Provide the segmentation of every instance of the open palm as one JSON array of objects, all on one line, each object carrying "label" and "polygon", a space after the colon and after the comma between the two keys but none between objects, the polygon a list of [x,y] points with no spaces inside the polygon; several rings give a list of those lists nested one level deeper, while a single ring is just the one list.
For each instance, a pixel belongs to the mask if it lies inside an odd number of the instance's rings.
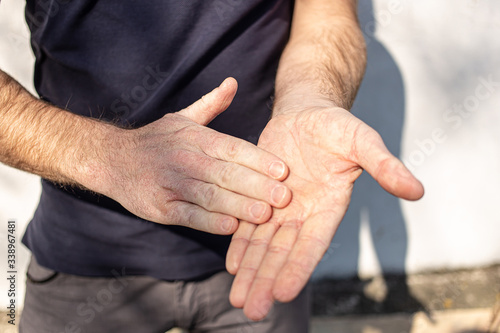
[{"label": "open palm", "polygon": [[258,146],[282,158],[291,170],[285,182],[293,194],[291,203],[286,208],[274,209],[270,222],[258,226],[247,222],[242,222],[233,237],[226,261],[228,271],[236,276],[230,296],[231,303],[237,307],[243,307],[246,315],[252,320],[259,320],[266,316],[274,300],[288,302],[295,298],[303,288],[328,247],[348,207],[354,183],[364,169],[370,173],[384,189],[401,198],[415,200],[423,196],[423,188],[399,160],[389,153],[378,133],[342,108],[314,108],[295,113],[276,116],[269,122],[260,138]]}]

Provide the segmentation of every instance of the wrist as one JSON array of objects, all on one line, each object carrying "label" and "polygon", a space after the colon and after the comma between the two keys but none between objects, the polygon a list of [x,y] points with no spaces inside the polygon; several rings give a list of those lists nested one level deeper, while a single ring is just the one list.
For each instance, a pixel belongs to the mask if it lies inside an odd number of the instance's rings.
[{"label": "wrist", "polygon": [[304,110],[342,107],[337,103],[318,91],[305,86],[297,86],[292,89],[292,88],[285,92],[283,91],[275,97],[273,108],[273,117],[277,116],[300,112]]},{"label": "wrist", "polygon": [[81,133],[71,149],[68,150],[67,155],[71,155],[65,164],[62,173],[67,175],[73,182],[92,191],[109,196],[112,185],[114,181],[112,176],[113,165],[120,163],[116,160],[120,153],[118,147],[128,140],[129,136],[127,134],[128,130],[120,128],[111,124],[93,119],[83,117],[79,121],[83,123]]}]

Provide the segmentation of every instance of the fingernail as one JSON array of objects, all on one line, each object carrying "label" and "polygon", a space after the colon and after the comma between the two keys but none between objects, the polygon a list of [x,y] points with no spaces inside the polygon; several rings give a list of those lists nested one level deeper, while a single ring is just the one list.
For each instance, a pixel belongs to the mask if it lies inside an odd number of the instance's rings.
[{"label": "fingernail", "polygon": [[277,179],[282,177],[285,172],[285,167],[284,163],[280,162],[274,162],[270,165],[269,172],[269,173],[272,177]]},{"label": "fingernail", "polygon": [[276,186],[273,190],[271,196],[274,203],[278,205],[282,203],[283,199],[285,198],[286,192],[286,187],[281,185],[280,186]]},{"label": "fingernail", "polygon": [[254,218],[259,219],[263,216],[266,210],[266,205],[262,203],[256,203],[252,205],[251,209],[251,213]]},{"label": "fingernail", "polygon": [[222,225],[221,226],[223,231],[226,232],[231,232],[232,230],[233,224],[233,220],[228,218],[227,218],[222,221]]}]

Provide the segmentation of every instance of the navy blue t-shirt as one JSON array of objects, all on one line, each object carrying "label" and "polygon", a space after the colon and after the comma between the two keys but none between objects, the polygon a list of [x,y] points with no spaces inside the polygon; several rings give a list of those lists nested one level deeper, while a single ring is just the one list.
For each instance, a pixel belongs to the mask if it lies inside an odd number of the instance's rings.
[{"label": "navy blue t-shirt", "polygon": [[[217,130],[255,143],[270,116],[271,97],[279,58],[288,38],[293,4],[292,0],[155,0],[141,1],[119,0],[27,0],[26,17],[32,36],[32,45],[35,56],[35,86],[41,98],[77,114],[108,120],[129,127],[139,127],[161,118],[165,114],[183,109],[217,86],[229,75],[239,81],[239,90],[230,108],[208,125]],[[23,239],[40,264],[61,272],[90,276],[112,276],[114,271],[151,276],[165,280],[194,279],[222,270],[229,240],[227,236],[216,236],[182,227],[160,225],[135,217],[111,199],[74,188],[62,188],[47,181],[42,181],[42,193],[39,205]]]}]

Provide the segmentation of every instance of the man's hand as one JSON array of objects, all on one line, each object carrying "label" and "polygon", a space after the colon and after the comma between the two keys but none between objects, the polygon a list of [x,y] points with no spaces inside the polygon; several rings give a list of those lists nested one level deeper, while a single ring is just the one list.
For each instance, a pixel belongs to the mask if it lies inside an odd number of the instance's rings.
[{"label": "man's hand", "polygon": [[271,215],[271,207],[284,207],[290,202],[291,196],[290,190],[280,182],[288,176],[288,168],[282,160],[250,143],[215,131],[204,126],[229,106],[237,90],[237,82],[233,79],[227,79],[217,88],[192,105],[177,113],[169,114],[154,122],[138,129],[123,129],[102,121],[77,115],[37,99],[6,74],[0,71],[0,162],[38,175],[59,184],[83,187],[105,195],[117,201],[134,214],[148,220],[165,224],[181,225],[217,234],[232,234],[236,229],[240,218],[257,224],[267,221]]},{"label": "man's hand", "polygon": [[271,217],[271,207],[285,207],[291,199],[291,191],[279,181],[288,176],[288,169],[282,160],[246,141],[217,132],[204,126],[229,106],[237,90],[237,82],[233,79],[226,79],[220,86],[187,108],[179,112],[166,115],[161,119],[141,128],[132,130],[121,130],[119,135],[109,140],[109,148],[104,156],[105,166],[104,174],[96,178],[102,180],[97,184],[88,179],[81,181],[85,185],[90,182],[89,188],[113,198],[134,214],[145,219],[160,223],[181,225],[216,234],[231,234],[236,230],[239,219],[256,223],[266,222]]},{"label": "man's hand", "polygon": [[266,316],[274,300],[288,302],[295,298],[303,288],[328,247],[348,207],[354,182],[364,169],[372,175],[385,190],[399,197],[410,200],[419,199],[423,194],[423,188],[399,160],[389,153],[378,133],[344,109],[336,107],[321,107],[275,116],[269,123],[262,134],[258,146],[281,157],[290,168],[290,174],[284,183],[292,190],[293,197],[291,203],[283,209],[275,209],[270,222],[257,226],[243,221],[233,236],[226,262],[228,271],[236,275],[230,296],[231,303],[237,307],[243,307],[245,313],[250,319],[259,320]]}]

